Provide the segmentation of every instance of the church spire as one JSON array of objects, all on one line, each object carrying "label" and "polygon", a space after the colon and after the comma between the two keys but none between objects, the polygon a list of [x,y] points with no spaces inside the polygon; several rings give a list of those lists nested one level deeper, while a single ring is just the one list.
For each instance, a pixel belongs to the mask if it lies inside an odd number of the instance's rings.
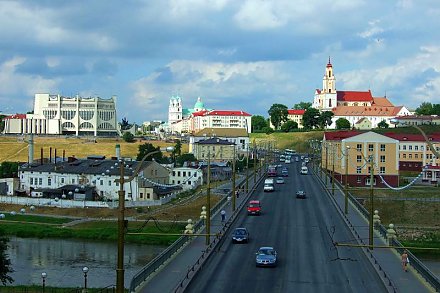
[{"label": "church spire", "polygon": [[330,55],[329,57],[327,67],[332,67]]}]

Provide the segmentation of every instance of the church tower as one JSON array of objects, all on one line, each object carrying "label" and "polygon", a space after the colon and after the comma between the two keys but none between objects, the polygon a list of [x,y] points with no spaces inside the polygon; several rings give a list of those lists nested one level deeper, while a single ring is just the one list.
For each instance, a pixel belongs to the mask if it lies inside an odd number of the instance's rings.
[{"label": "church tower", "polygon": [[332,65],[330,56],[325,70],[325,74],[323,78],[323,83],[322,90],[317,89],[315,92],[315,95],[312,107],[317,109],[321,111],[330,111],[337,106],[337,102],[336,81]]},{"label": "church tower", "polygon": [[173,96],[170,98],[169,107],[168,121],[168,125],[170,125],[173,123],[182,119],[182,103],[181,98],[177,95],[178,96]]},{"label": "church tower", "polygon": [[323,78],[323,92],[326,93],[336,93],[335,81],[336,83],[335,77],[333,73],[333,68],[331,63],[330,56],[329,59],[328,63],[326,67],[325,74]]}]

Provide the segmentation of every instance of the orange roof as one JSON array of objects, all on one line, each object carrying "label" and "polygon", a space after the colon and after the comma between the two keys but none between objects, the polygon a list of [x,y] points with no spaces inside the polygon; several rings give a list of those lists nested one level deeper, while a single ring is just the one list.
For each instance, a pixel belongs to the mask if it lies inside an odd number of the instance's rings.
[{"label": "orange roof", "polygon": [[207,115],[212,116],[216,115],[217,116],[251,116],[250,114],[243,111],[233,110],[213,110],[206,114]]},{"label": "orange roof", "polygon": [[288,114],[291,115],[304,115],[305,111],[304,109],[288,109]]},{"label": "orange roof", "polygon": [[6,119],[26,119],[26,114],[13,114],[13,115],[5,117],[3,118]]},{"label": "orange roof", "polygon": [[339,106],[332,109],[335,116],[395,116],[401,110],[402,106],[396,107],[388,107],[378,106],[372,105],[374,106]]},{"label": "orange roof", "polygon": [[385,97],[374,97],[373,100],[373,104],[377,106],[393,107],[394,105]]},{"label": "orange roof", "polygon": [[371,91],[366,92],[352,91],[337,91],[337,100],[340,101],[367,101],[373,101],[373,98],[371,94]]}]

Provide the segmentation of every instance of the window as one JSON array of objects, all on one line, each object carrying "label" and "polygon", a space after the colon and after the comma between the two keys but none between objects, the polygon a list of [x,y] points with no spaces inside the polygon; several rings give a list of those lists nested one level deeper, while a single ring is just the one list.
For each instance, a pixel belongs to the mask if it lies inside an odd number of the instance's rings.
[{"label": "window", "polygon": [[[365,185],[370,185],[370,177],[367,177],[365,181]],[[373,185],[376,185],[376,178],[374,178],[373,183]]]},{"label": "window", "polygon": [[369,144],[368,147],[368,149],[371,153],[374,149],[374,145],[373,144]]},{"label": "window", "polygon": [[183,177],[186,177],[186,171],[183,171]]},{"label": "window", "polygon": [[418,146],[414,146],[414,150],[417,151],[418,151]]},{"label": "window", "polygon": [[51,180],[52,182],[51,178],[48,178],[48,186],[51,186]]},{"label": "window", "polygon": [[381,144],[380,147],[380,151],[385,151],[386,147],[385,148],[386,145],[385,144]]},{"label": "window", "polygon": [[30,179],[30,185],[33,185],[33,181],[34,181],[32,177]]},{"label": "window", "polygon": [[381,174],[385,174],[385,167],[380,167],[380,169],[379,173]]},{"label": "window", "polygon": [[380,157],[380,162],[384,163],[385,161],[385,157],[386,156],[382,155]]},{"label": "window", "polygon": [[42,178],[39,178],[39,185],[42,185]]},{"label": "window", "polygon": [[178,177],[182,176],[181,175],[181,172],[180,171],[176,172],[178,173]]},{"label": "window", "polygon": [[357,155],[357,161],[358,163],[362,162],[362,156],[361,155]]},{"label": "window", "polygon": [[371,166],[369,166],[368,169],[368,174],[371,174]]},{"label": "window", "polygon": [[357,183],[361,183],[361,176],[357,176]]},{"label": "window", "polygon": [[61,182],[63,185],[65,181],[64,178],[61,178]]},{"label": "window", "polygon": [[415,154],[415,159],[418,159],[418,154]]},{"label": "window", "polygon": [[412,145],[409,145],[408,149],[409,147],[409,150],[412,150]]},{"label": "window", "polygon": [[362,144],[357,144],[357,151],[362,151]]},{"label": "window", "polygon": [[75,178],[71,179],[71,183],[74,184],[75,184],[75,179],[73,179]]},{"label": "window", "polygon": [[406,154],[403,154],[403,158],[406,159]]},{"label": "window", "polygon": [[174,170],[172,173],[173,176],[176,176],[176,172]]},{"label": "window", "polygon": [[405,144],[404,146],[403,144],[403,150],[406,150],[407,149]]},{"label": "window", "polygon": [[111,180],[108,181],[108,186],[111,186]]},{"label": "window", "polygon": [[140,195],[140,199],[143,199],[143,193],[141,191]]},{"label": "window", "polygon": [[420,149],[422,152],[424,150],[424,146],[421,146]]},{"label": "window", "polygon": [[197,178],[197,172],[194,172],[194,178]]},{"label": "window", "polygon": [[101,178],[100,183],[101,187],[103,184],[103,180]]},{"label": "window", "polygon": [[359,166],[356,167],[356,172],[357,174],[361,174],[362,172],[361,171],[361,167]]},{"label": "window", "polygon": [[409,159],[412,159],[412,154],[409,154]]}]

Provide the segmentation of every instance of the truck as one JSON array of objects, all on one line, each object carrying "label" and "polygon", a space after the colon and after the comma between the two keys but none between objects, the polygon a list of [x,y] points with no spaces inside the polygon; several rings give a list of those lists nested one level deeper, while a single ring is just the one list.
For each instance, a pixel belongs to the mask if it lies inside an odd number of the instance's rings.
[{"label": "truck", "polygon": [[272,178],[267,178],[266,180],[265,178],[264,185],[264,189],[263,187],[264,192],[273,192],[274,190],[274,179]]}]

